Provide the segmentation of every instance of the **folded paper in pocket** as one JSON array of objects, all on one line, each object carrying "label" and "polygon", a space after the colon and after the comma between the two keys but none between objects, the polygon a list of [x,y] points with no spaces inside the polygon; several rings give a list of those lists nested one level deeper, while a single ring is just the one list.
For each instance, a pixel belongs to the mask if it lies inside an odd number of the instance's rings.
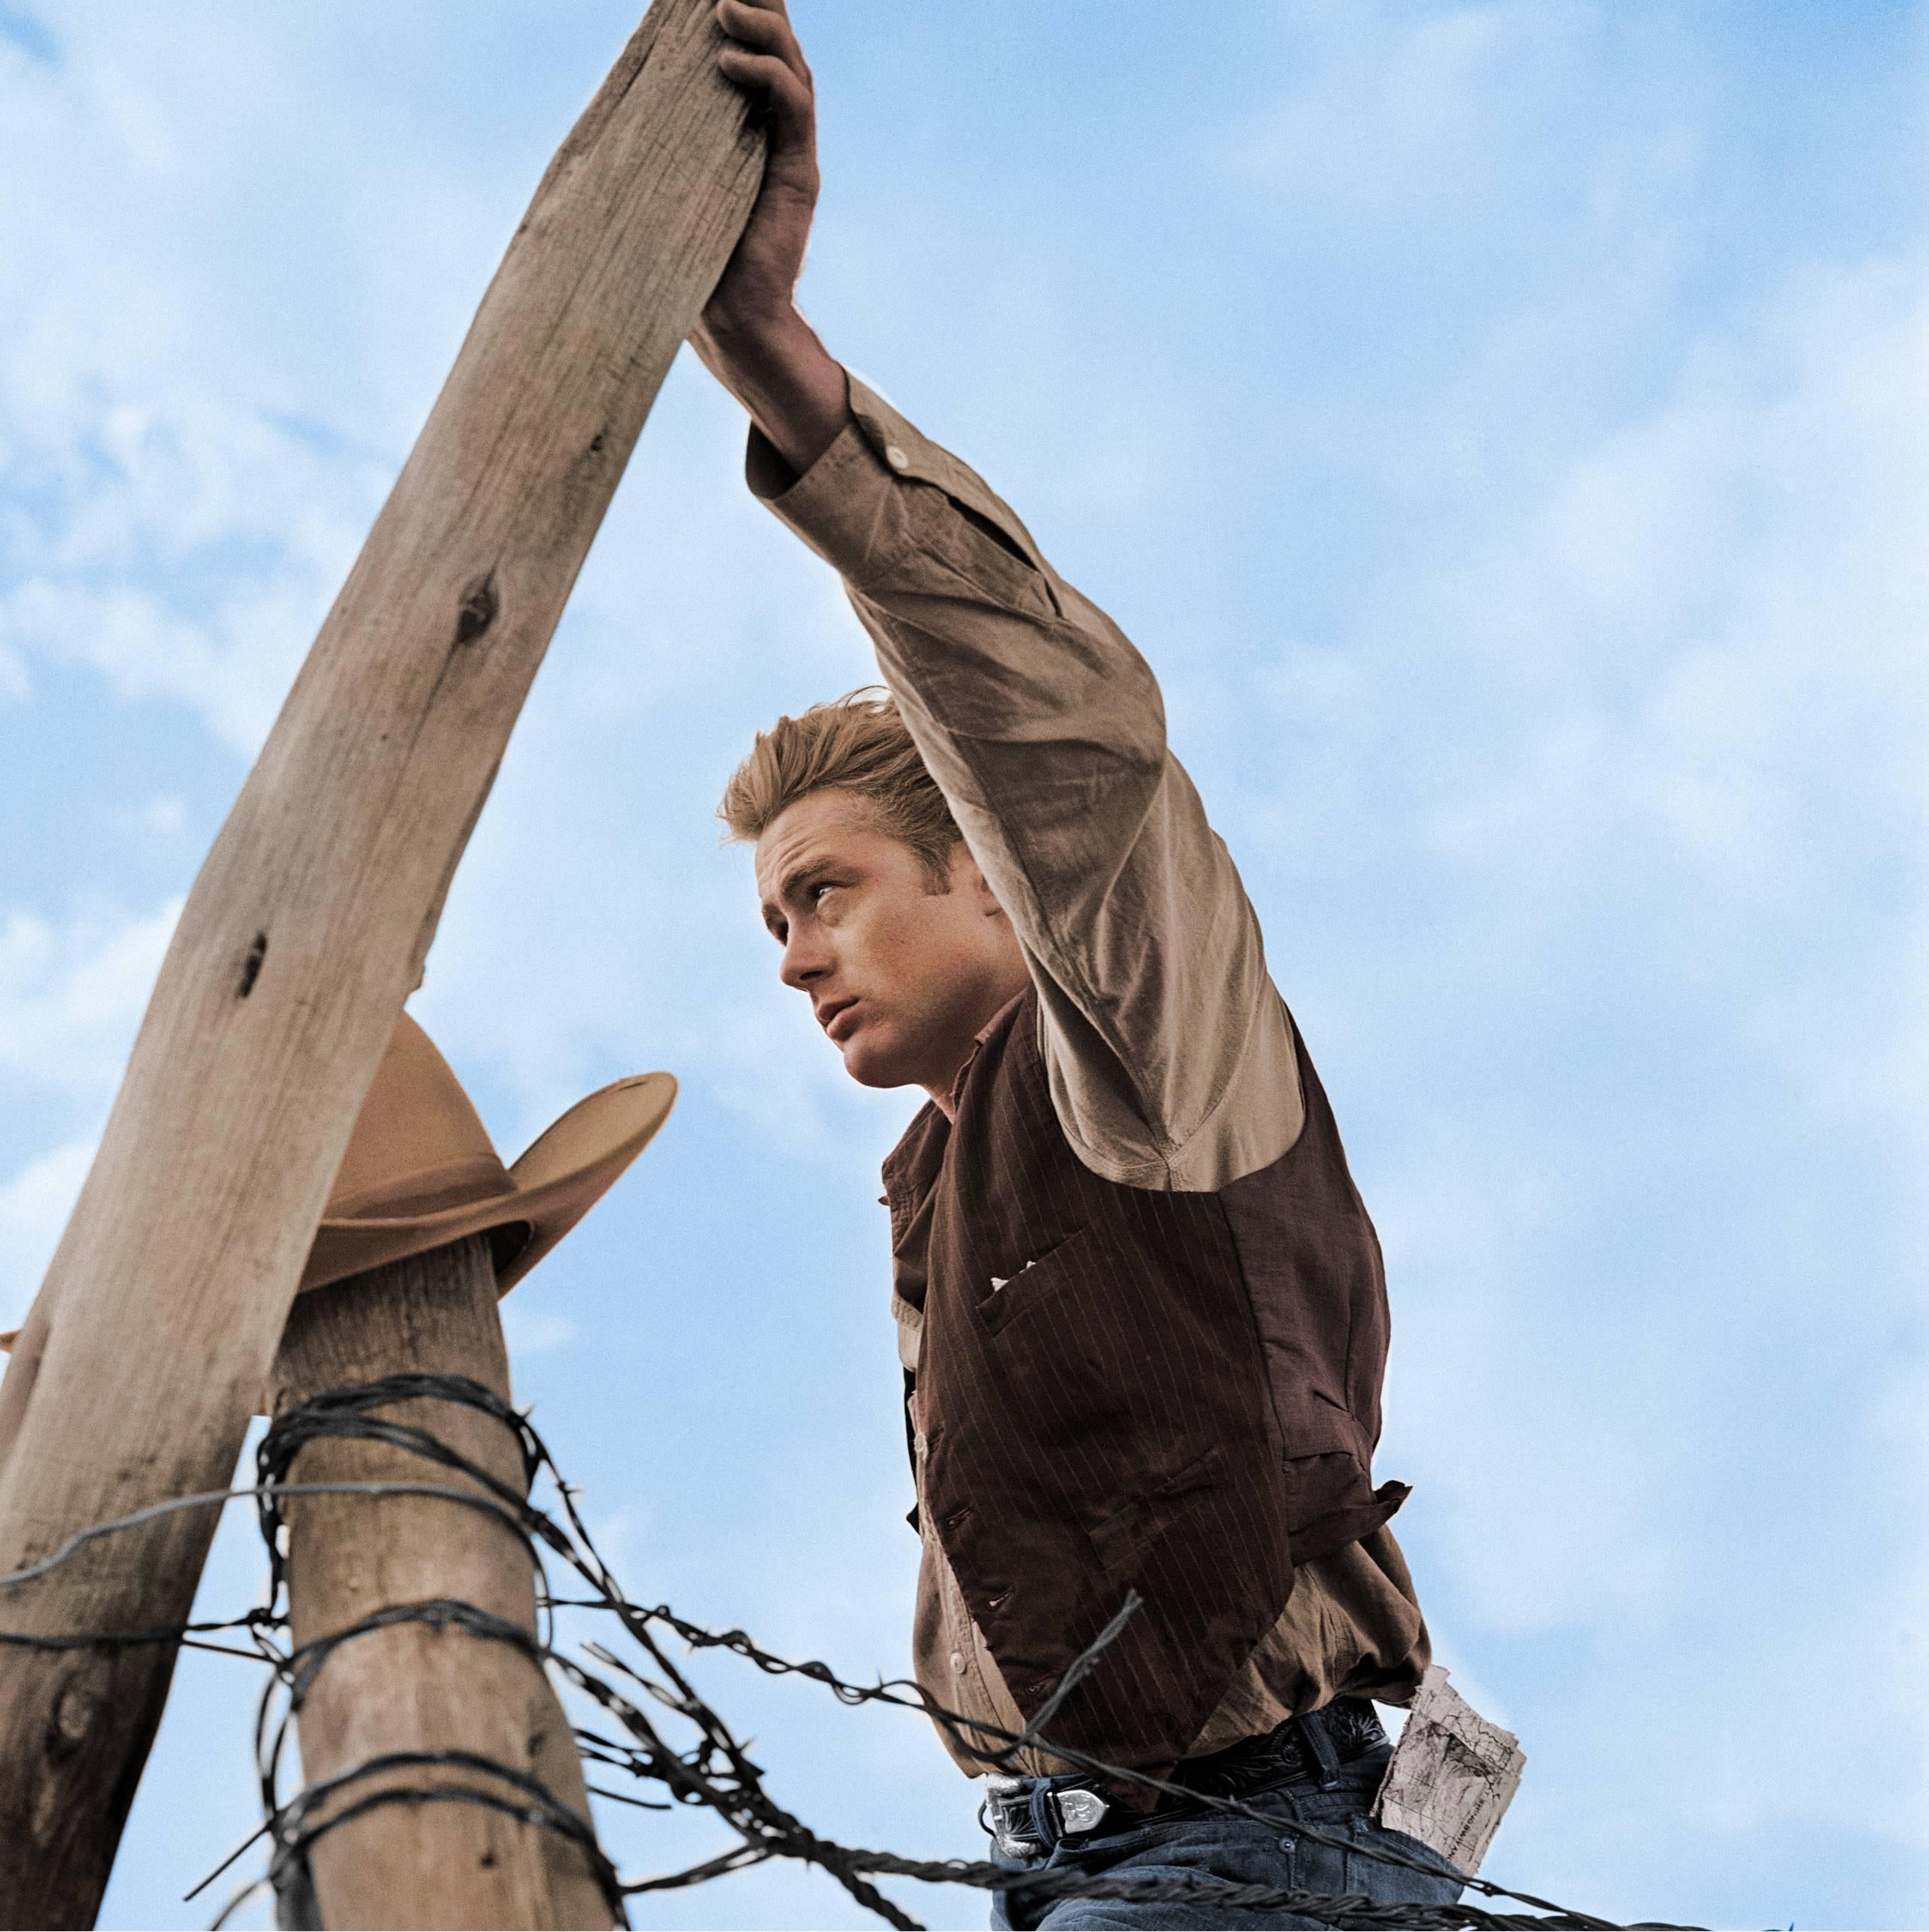
[{"label": "folded paper in pocket", "polygon": [[1480,1716],[1449,1684],[1447,1670],[1435,1665],[1426,1670],[1376,1798],[1371,1815],[1380,1825],[1417,1839],[1447,1859],[1466,1876],[1475,1876],[1519,1784],[1526,1759],[1515,1735]]}]

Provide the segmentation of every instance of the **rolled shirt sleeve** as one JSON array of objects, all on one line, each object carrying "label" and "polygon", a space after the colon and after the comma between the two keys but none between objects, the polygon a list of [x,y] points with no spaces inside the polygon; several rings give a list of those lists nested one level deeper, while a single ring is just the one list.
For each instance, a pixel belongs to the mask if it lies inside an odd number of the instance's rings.
[{"label": "rolled shirt sleeve", "polygon": [[980,867],[1013,922],[1038,986],[1054,1107],[1080,1158],[1106,1178],[1135,1186],[1212,1191],[1279,1157],[1298,1136],[1302,1116],[1288,1015],[1267,974],[1258,923],[1230,858],[1166,741],[1162,701],[1150,667],[1108,616],[1053,572],[1023,523],[973,471],[852,378],[852,422],[801,477],[753,430],[747,468],[752,490],[839,573],[876,649],[882,674]]}]

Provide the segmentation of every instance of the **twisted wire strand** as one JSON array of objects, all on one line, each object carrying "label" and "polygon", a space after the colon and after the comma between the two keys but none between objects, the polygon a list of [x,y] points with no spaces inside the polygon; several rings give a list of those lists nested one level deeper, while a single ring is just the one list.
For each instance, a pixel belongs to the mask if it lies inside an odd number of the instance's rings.
[{"label": "twisted wire strand", "polygon": [[[582,1853],[619,1924],[625,1924],[622,1880],[599,1845],[589,1820],[556,1799],[540,1778],[478,1754],[457,1750],[382,1753],[339,1775],[309,1784],[286,1805],[280,1808],[273,1825],[276,1846],[268,1876],[278,1886],[313,1845],[344,1824],[381,1808],[400,1805],[418,1807],[446,1802],[464,1802],[492,1809],[524,1823],[547,1829],[570,1840]],[[471,1785],[394,1786],[365,1793],[313,1823],[311,1815],[335,1795],[356,1783],[402,1769],[432,1767],[460,1770],[507,1784],[516,1796]]]}]

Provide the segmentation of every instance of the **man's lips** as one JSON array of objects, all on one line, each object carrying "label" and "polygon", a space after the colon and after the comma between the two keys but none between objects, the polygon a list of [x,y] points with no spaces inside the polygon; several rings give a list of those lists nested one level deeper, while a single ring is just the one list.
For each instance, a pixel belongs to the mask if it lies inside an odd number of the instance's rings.
[{"label": "man's lips", "polygon": [[857,1003],[854,998],[831,1002],[819,1012],[819,1022],[827,1036],[833,1043],[841,1043],[858,1023],[854,1010]]}]

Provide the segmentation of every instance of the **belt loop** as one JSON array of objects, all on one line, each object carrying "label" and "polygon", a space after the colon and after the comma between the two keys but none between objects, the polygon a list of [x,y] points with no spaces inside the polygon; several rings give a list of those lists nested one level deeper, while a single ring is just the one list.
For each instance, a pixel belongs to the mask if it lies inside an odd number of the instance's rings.
[{"label": "belt loop", "polygon": [[1339,1762],[1332,1743],[1325,1729],[1324,1709],[1302,1714],[1295,1720],[1303,1737],[1312,1751],[1320,1769],[1319,1788],[1322,1792],[1334,1790],[1340,1781]]},{"label": "belt loop", "polygon": [[1053,1790],[1053,1781],[1047,1777],[1035,1781],[1029,1795],[1029,1810],[1032,1830],[1047,1855],[1057,1848],[1059,1840],[1058,1823],[1050,1802]]}]

